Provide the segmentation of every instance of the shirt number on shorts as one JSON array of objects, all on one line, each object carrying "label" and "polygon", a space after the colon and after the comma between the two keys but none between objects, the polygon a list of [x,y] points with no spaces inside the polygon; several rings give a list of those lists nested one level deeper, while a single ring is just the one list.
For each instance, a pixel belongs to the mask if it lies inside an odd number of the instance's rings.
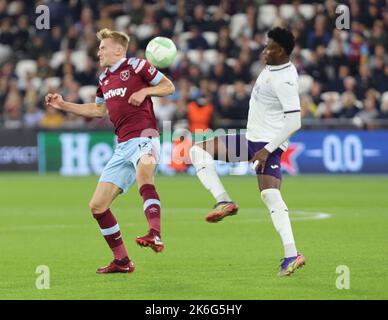
[{"label": "shirt number on shorts", "polygon": [[147,147],[148,143],[149,142],[144,142],[138,145],[139,149],[140,150],[141,150]]}]

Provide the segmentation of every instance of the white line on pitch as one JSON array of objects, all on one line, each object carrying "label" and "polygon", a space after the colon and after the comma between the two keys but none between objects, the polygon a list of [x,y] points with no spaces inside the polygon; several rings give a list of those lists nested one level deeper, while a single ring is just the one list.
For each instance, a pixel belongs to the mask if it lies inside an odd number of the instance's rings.
[{"label": "white line on pitch", "polygon": [[[41,230],[66,229],[75,229],[92,228],[95,226],[91,223],[89,224],[57,224],[49,225],[51,224],[37,225],[23,225],[11,226],[0,228],[3,230],[9,231],[20,230]],[[290,219],[293,221],[299,221],[320,220],[332,218],[332,214],[321,212],[315,212],[301,211],[295,210],[290,213]],[[241,219],[233,218],[229,220],[234,223],[255,223],[268,222],[270,221],[269,217],[264,218],[258,217],[257,218]],[[187,212],[196,213],[206,213],[206,208],[165,208],[164,210],[168,212],[169,211]],[[257,213],[262,213],[266,211],[258,209],[251,208],[241,209],[239,216],[244,216],[244,212]],[[201,220],[191,220],[189,221],[182,221],[185,223],[191,224],[194,223],[205,223]],[[124,226],[128,227],[132,227],[137,225],[132,223],[123,223]],[[183,223],[180,221],[174,221],[174,223]]]}]

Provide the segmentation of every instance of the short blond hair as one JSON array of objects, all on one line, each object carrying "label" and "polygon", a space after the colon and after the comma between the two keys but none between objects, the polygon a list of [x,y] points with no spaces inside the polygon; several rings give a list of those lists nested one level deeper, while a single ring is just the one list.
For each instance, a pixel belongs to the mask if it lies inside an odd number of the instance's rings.
[{"label": "short blond hair", "polygon": [[110,38],[110,39],[124,47],[125,51],[127,51],[129,42],[130,40],[129,36],[125,33],[124,32],[114,31],[107,28],[105,28],[100,30],[95,34],[100,41],[104,39]]}]

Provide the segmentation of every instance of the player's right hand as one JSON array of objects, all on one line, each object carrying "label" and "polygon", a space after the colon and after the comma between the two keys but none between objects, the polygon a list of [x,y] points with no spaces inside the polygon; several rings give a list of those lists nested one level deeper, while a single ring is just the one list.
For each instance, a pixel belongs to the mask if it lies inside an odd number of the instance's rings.
[{"label": "player's right hand", "polygon": [[263,148],[258,151],[255,154],[255,155],[248,161],[253,163],[252,169],[256,170],[256,169],[263,174],[265,168],[266,162],[270,153],[266,148]]},{"label": "player's right hand", "polygon": [[50,93],[45,96],[45,103],[47,106],[51,106],[57,109],[61,110],[64,102],[63,98],[60,94],[54,93]]}]

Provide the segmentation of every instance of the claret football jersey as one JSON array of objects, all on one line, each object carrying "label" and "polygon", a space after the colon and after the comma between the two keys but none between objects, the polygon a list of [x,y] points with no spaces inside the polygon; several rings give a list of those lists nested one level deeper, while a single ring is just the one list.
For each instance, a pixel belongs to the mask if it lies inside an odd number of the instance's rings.
[{"label": "claret football jersey", "polygon": [[163,74],[159,71],[147,61],[143,59],[133,58],[123,58],[115,65],[106,69],[99,77],[99,81],[97,89],[95,102],[98,104],[104,103],[106,105],[110,119],[115,127],[115,132],[118,138],[118,143],[123,142],[135,137],[146,136],[154,137],[159,136],[158,129],[151,98],[147,96],[140,106],[129,104],[128,100],[132,94],[151,85],[157,85],[163,77]]}]

